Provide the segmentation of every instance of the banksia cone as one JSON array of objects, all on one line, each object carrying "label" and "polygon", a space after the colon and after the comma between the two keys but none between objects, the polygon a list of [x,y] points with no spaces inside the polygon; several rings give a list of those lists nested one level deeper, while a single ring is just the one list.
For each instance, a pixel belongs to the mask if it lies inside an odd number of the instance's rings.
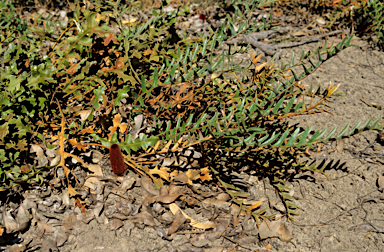
[{"label": "banksia cone", "polygon": [[112,144],[110,148],[110,161],[113,172],[117,175],[120,176],[124,174],[126,170],[126,168],[122,154],[120,148],[118,144]]}]

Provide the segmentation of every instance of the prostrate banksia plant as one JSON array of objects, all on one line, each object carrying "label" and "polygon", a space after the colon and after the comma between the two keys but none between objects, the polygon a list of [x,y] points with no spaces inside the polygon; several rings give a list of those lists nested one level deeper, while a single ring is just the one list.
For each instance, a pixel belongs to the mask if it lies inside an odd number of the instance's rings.
[{"label": "prostrate banksia plant", "polygon": [[110,148],[110,161],[113,172],[117,175],[120,176],[124,175],[126,168],[124,161],[123,156],[121,152],[120,148],[118,144],[112,144]]}]

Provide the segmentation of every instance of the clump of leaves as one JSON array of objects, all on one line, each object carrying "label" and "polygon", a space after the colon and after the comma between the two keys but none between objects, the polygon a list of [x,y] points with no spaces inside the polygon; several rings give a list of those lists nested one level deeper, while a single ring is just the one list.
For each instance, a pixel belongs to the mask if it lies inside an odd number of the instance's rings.
[{"label": "clump of leaves", "polygon": [[[35,49],[41,47],[44,39],[51,39],[51,32],[42,37],[32,37],[25,31],[19,40],[10,36],[3,54],[7,56],[2,69],[0,107],[2,115],[0,145],[10,145],[1,152],[1,190],[6,190],[21,182],[18,176],[29,182],[33,173],[49,164],[38,164],[25,170],[20,168],[27,159],[19,154],[23,151],[28,154],[29,145],[33,142],[47,148],[54,148],[58,139],[62,156],[66,141],[83,152],[90,143],[107,147],[119,145],[124,154],[126,164],[140,173],[149,175],[158,187],[170,182],[176,175],[186,172],[187,176],[186,183],[198,179],[205,181],[216,180],[222,185],[234,201],[257,218],[264,213],[266,209],[258,210],[260,203],[246,208],[241,197],[248,195],[232,184],[229,173],[242,167],[259,172],[272,178],[284,201],[289,218],[293,218],[296,207],[284,182],[291,174],[306,170],[324,173],[314,164],[308,166],[297,161],[298,156],[319,143],[342,138],[367,130],[380,129],[379,119],[355,125],[350,129],[348,124],[336,135],[336,127],[329,132],[325,129],[315,131],[288,126],[282,123],[283,118],[326,111],[324,105],[328,98],[336,93],[337,87],[331,85],[324,91],[306,92],[299,82],[318,69],[322,63],[350,45],[351,37],[328,49],[326,44],[313,52],[302,53],[299,62],[294,62],[294,53],[289,63],[278,68],[273,61],[259,63],[261,57],[250,53],[252,61],[247,68],[230,64],[230,60],[235,54],[249,52],[247,47],[237,45],[231,50],[226,49],[226,42],[241,35],[250,36],[254,32],[270,29],[271,23],[255,24],[250,17],[253,10],[272,2],[259,0],[250,2],[234,1],[229,3],[233,10],[219,27],[195,38],[177,33],[175,27],[178,17],[188,15],[192,12],[190,5],[181,5],[168,12],[155,8],[147,20],[124,19],[124,13],[133,13],[142,7],[136,2],[122,8],[118,1],[84,6],[78,2],[70,4],[73,18],[46,54]],[[303,71],[300,75],[292,70],[301,64]],[[183,154],[186,165],[178,164]],[[199,165],[192,164],[193,159],[199,159]],[[66,165],[63,157],[60,166]],[[70,170],[65,168],[67,179]]]}]

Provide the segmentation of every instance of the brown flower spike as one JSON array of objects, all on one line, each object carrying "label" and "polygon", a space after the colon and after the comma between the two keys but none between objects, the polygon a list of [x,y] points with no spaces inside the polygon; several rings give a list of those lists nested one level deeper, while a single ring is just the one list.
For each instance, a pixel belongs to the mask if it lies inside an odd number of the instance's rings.
[{"label": "brown flower spike", "polygon": [[112,144],[110,148],[110,160],[111,166],[113,171],[116,175],[121,176],[125,173],[126,169],[122,153],[118,144]]}]

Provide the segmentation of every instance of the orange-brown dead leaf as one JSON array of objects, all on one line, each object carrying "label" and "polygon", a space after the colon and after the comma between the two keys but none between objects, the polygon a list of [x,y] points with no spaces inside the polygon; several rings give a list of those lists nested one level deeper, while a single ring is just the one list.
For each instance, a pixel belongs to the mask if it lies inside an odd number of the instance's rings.
[{"label": "orange-brown dead leaf", "polygon": [[84,151],[89,147],[84,145],[80,142],[76,142],[78,141],[75,139],[69,139],[68,142],[72,144],[74,146],[79,150],[82,151],[80,150]]},{"label": "orange-brown dead leaf", "polygon": [[74,64],[67,70],[67,73],[71,75],[75,73],[76,73],[77,69],[76,71],[77,64],[78,63]]},{"label": "orange-brown dead leaf", "polygon": [[94,132],[93,128],[94,129],[96,125],[93,125],[89,127],[81,130],[81,131],[78,132],[80,135],[88,133],[94,133]]},{"label": "orange-brown dead leaf", "polygon": [[114,38],[115,34],[113,33],[112,33],[106,37],[104,41],[104,46],[108,46],[111,40]]},{"label": "orange-brown dead leaf", "polygon": [[209,173],[210,169],[209,171],[209,168],[205,167],[206,168],[203,168],[199,171],[201,171],[200,179],[203,181],[208,181],[212,180],[212,176]]},{"label": "orange-brown dead leaf", "polygon": [[262,55],[261,54],[256,58],[254,57],[258,54],[254,53],[256,54],[251,54],[249,51],[249,53],[253,60],[252,59],[252,63],[256,66],[258,61],[261,59]]},{"label": "orange-brown dead leaf", "polygon": [[116,61],[115,66],[116,69],[120,69],[124,67],[125,66],[122,58],[120,58]]},{"label": "orange-brown dead leaf", "polygon": [[87,212],[85,210],[85,204],[81,203],[82,202],[78,199],[75,199],[75,202],[79,208],[80,208],[82,213],[83,213]]},{"label": "orange-brown dead leaf", "polygon": [[149,48],[148,48],[144,51],[143,55],[146,56],[151,54],[152,52],[153,51]]},{"label": "orange-brown dead leaf", "polygon": [[22,165],[20,168],[22,172],[27,172],[31,169],[26,165]]}]

